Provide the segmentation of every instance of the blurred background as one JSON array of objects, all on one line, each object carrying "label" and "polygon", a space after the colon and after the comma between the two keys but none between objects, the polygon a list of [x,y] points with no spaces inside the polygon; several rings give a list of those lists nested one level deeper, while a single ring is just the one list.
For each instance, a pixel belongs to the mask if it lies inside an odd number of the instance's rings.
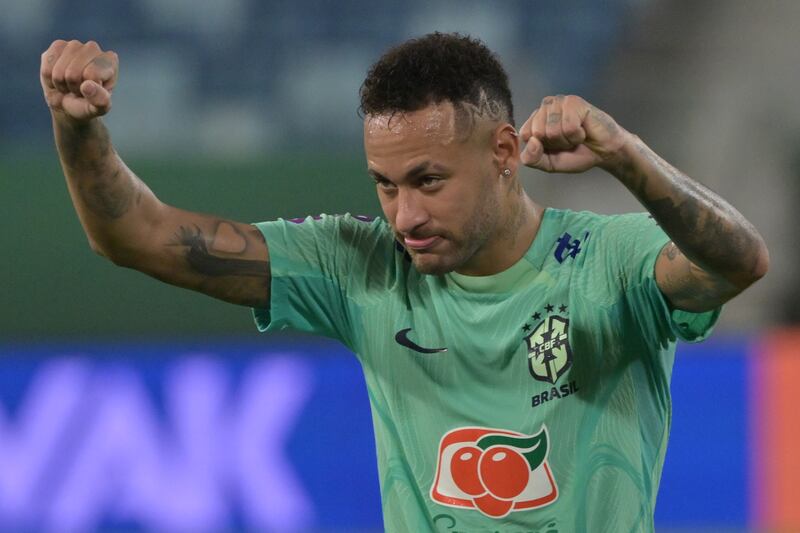
[{"label": "blurred background", "polygon": [[[363,159],[357,91],[369,65],[390,45],[432,31],[457,31],[481,38],[500,56],[510,75],[519,125],[547,94],[576,93],[605,110],[675,165],[730,200],[760,231],[768,242],[772,259],[770,275],[726,306],[712,341],[696,346],[679,345],[673,380],[674,418],[656,514],[658,531],[800,531],[800,454],[800,418],[792,392],[800,378],[800,280],[794,270],[800,246],[793,229],[800,223],[800,70],[798,66],[800,3],[793,0],[609,0],[403,1],[113,0],[0,0],[0,299],[0,531],[381,531],[380,503],[368,401],[356,359],[337,343],[300,336],[258,336],[248,311],[159,284],[135,272],[115,267],[91,253],[70,203],[52,143],[49,118],[38,82],[39,56],[55,38],[94,40],[120,55],[121,73],[108,123],[118,152],[166,203],[246,221],[327,213],[381,214]],[[611,177],[595,171],[581,176],[547,175],[526,169],[523,180],[530,194],[543,205],[611,213],[642,210],[633,197]]]}]

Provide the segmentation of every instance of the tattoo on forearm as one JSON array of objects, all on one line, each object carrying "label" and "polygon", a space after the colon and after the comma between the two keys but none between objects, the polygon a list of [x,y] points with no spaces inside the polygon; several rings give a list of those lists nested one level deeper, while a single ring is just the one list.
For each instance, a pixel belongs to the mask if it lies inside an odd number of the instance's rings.
[{"label": "tattoo on forearm", "polygon": [[59,151],[62,159],[67,166],[79,170],[100,170],[107,164],[107,160],[113,153],[109,133],[100,121],[96,120],[85,124],[69,126],[58,123]]},{"label": "tattoo on forearm", "polygon": [[619,130],[619,125],[606,113],[601,110],[592,106],[590,109],[590,112],[595,119],[604,127],[608,136],[611,137],[615,136]]},{"label": "tattoo on forearm", "polygon": [[108,219],[117,219],[124,215],[130,208],[133,201],[133,194],[137,189],[136,184],[129,176],[125,175],[122,169],[118,168],[106,178],[104,177],[91,183],[79,183],[79,189],[82,198],[90,210],[96,215]]},{"label": "tattoo on forearm", "polygon": [[[198,226],[189,227],[181,226],[171,245],[186,246],[185,257],[190,267],[197,273],[212,277],[225,276],[238,276],[262,278],[269,278],[270,273],[268,261],[237,258],[247,252],[248,246],[247,236],[232,224],[225,221],[218,221],[211,236],[206,236],[202,229]],[[218,238],[222,233],[224,242],[217,242]],[[263,241],[263,235],[257,234]]]},{"label": "tattoo on forearm", "polygon": [[69,174],[76,174],[73,181],[77,182],[77,187],[82,200],[93,214],[99,217],[112,220],[120,218],[128,211],[134,202],[138,203],[142,197],[138,181],[127,169],[116,155],[111,146],[109,133],[99,120],[91,123],[70,128],[62,125],[59,132],[59,149],[62,160]]},{"label": "tattoo on forearm", "polygon": [[[675,268],[664,270],[660,286],[673,304],[686,309],[692,309],[692,304],[702,303],[704,310],[716,307],[739,292],[736,286],[723,278],[708,273],[685,261]],[[669,263],[674,263],[681,253],[677,246],[671,241],[661,250],[661,256],[665,257]]]},{"label": "tattoo on forearm", "polygon": [[741,214],[712,191],[688,177],[664,161],[643,144],[638,144],[637,150],[650,166],[656,169],[658,175],[666,176],[666,180],[652,179],[647,172],[630,163],[617,169],[616,175],[648,209],[659,224],[691,261],[710,272],[723,275],[742,273],[752,274],[758,268],[761,240],[754,228]]}]

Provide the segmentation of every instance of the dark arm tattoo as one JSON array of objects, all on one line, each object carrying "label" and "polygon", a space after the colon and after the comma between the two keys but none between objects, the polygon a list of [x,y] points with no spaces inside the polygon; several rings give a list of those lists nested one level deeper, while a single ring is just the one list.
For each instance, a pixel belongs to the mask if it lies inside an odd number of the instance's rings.
[{"label": "dark arm tattoo", "polygon": [[673,306],[690,311],[703,311],[715,308],[740,292],[739,288],[722,277],[710,274],[688,261],[674,243],[670,242],[661,250],[660,255],[670,267],[663,269],[661,277],[658,281],[660,289],[666,295]]},{"label": "dark arm tattoo", "polygon": [[59,153],[73,200],[93,248],[119,265],[137,269],[167,283],[195,290],[229,302],[256,307],[269,305],[270,273],[267,247],[261,232],[255,227],[179,210],[162,204],[122,161],[113,149],[108,132],[99,119],[80,124],[54,117],[54,126]]},{"label": "dark arm tattoo", "polygon": [[[247,251],[248,243],[245,234],[228,221],[218,221],[211,236],[207,238],[201,228],[196,225],[192,228],[181,226],[172,244],[187,246],[185,256],[188,264],[195,272],[208,276],[269,277],[269,261],[242,259],[238,257]],[[217,237],[220,233],[230,233],[236,242],[227,244],[225,256],[215,255],[209,249],[214,250]],[[253,233],[263,240],[263,236],[257,231]]]},{"label": "dark arm tattoo", "polygon": [[108,131],[100,120],[94,120],[86,124],[68,125],[60,122],[56,122],[56,133],[60,156],[66,175],[73,176],[80,198],[93,215],[106,220],[115,220],[127,213],[140,194],[138,180],[127,169],[112,148]]},{"label": "dark arm tattoo", "polygon": [[266,246],[264,238],[260,231],[255,228],[249,228],[246,232],[229,221],[215,220],[209,234],[197,225],[180,227],[173,239],[168,245],[184,247],[183,255],[190,270],[200,276],[195,283],[188,284],[189,287],[229,302],[255,307],[265,307],[269,305],[269,294],[271,278],[270,264],[268,260],[251,259],[247,258],[255,253],[256,246]]},{"label": "dark arm tattoo", "polygon": [[[765,274],[768,256],[763,240],[753,226],[732,206],[712,191],[679,171],[662,159],[637,138],[633,155],[623,163],[610,170],[642,203],[674,242],[673,248],[668,247],[662,252],[669,261],[674,261],[680,252],[711,277],[704,281],[709,282],[715,276],[729,291],[732,285],[740,291]],[[700,272],[685,272],[687,277],[693,274],[695,281]],[[725,290],[722,286],[708,287],[712,291]],[[697,288],[697,283],[687,285]]]},{"label": "dark arm tattoo", "polygon": [[117,219],[127,213],[133,203],[136,190],[136,183],[123,173],[123,169],[117,168],[101,181],[89,184],[79,183],[79,190],[82,198],[88,207],[95,215],[107,219]]}]

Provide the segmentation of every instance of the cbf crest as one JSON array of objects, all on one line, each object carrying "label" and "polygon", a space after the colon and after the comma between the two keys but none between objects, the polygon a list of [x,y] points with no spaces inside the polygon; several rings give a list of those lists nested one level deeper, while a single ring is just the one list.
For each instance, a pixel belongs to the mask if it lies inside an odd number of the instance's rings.
[{"label": "cbf crest", "polygon": [[572,366],[572,349],[570,345],[568,336],[569,326],[569,319],[564,316],[567,311],[567,305],[560,305],[555,313],[555,306],[547,304],[544,309],[544,314],[537,312],[532,315],[534,325],[525,324],[523,331],[532,331],[524,338],[528,351],[528,367],[532,377],[538,380],[554,384]]}]

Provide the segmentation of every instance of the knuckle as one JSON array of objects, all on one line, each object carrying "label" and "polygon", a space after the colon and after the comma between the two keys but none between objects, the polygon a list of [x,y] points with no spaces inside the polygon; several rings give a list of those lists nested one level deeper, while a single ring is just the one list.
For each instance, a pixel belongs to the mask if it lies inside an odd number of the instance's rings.
[{"label": "knuckle", "polygon": [[102,55],[110,63],[109,68],[114,71],[118,70],[119,62],[118,55],[113,52],[108,52]]},{"label": "knuckle", "polygon": [[63,81],[64,75],[64,68],[60,67],[57,64],[56,66],[52,68],[51,75],[52,78],[54,82],[59,82]]},{"label": "knuckle", "polygon": [[76,83],[80,81],[82,77],[82,73],[76,68],[70,67],[65,71],[64,76],[65,81],[69,83]]},{"label": "knuckle", "polygon": [[83,70],[82,75],[82,79],[96,80],[98,79],[99,73],[94,65],[89,65]]},{"label": "knuckle", "polygon": [[64,40],[62,39],[58,39],[53,41],[43,55],[47,54],[50,50],[61,48],[67,44],[68,43]]},{"label": "knuckle", "polygon": [[577,98],[573,95],[569,95],[565,97],[564,101],[564,105],[567,106],[573,107],[579,103]]}]

